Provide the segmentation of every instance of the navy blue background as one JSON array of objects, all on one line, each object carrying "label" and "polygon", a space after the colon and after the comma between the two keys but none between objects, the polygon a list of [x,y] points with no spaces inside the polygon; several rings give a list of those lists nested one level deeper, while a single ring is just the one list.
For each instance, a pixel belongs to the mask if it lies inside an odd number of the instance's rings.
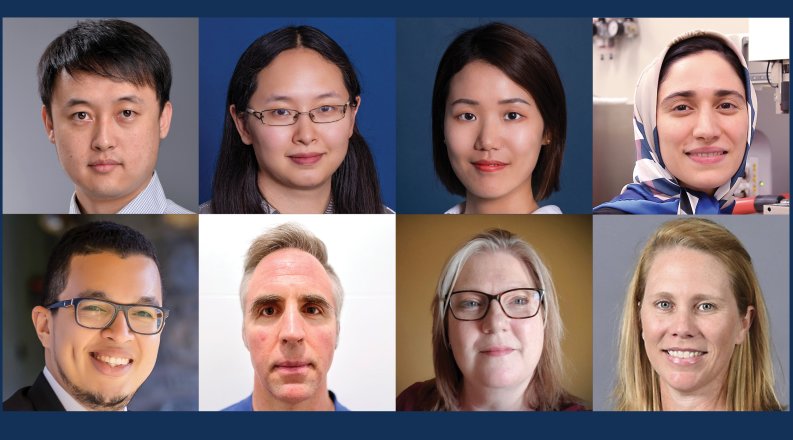
[{"label": "navy blue background", "polygon": [[537,39],[550,53],[562,80],[567,104],[567,138],[561,171],[561,189],[539,205],[556,204],[567,214],[586,214],[591,212],[592,152],[592,117],[591,18],[502,18],[440,18],[398,19],[397,24],[397,88],[398,92],[397,139],[398,148],[397,165],[398,201],[400,213],[442,213],[465,198],[448,192],[434,173],[432,154],[431,109],[434,78],[443,53],[459,32],[497,20],[512,25]]},{"label": "navy blue background", "polygon": [[[372,439],[451,438],[505,439],[532,438],[576,438],[580,439],[611,438],[666,439],[679,436],[693,436],[709,438],[783,438],[790,435],[793,419],[790,412],[778,413],[627,413],[605,412],[579,413],[447,413],[288,413],[266,414],[194,412],[176,413],[84,414],[68,413],[9,413],[0,411],[0,436],[4,439],[73,439],[84,439],[90,436],[110,436],[114,439],[207,438],[211,439],[290,438],[355,438]],[[241,16],[292,16],[308,13],[317,16],[402,17],[464,15],[469,16],[500,15],[545,17],[564,16],[736,16],[754,13],[765,15],[790,15],[793,9],[790,3],[773,0],[765,3],[762,12],[748,8],[746,2],[672,0],[660,3],[613,0],[607,2],[486,2],[471,0],[440,1],[402,0],[398,2],[364,2],[304,0],[289,2],[264,1],[193,3],[135,0],[131,2],[112,2],[93,0],[74,2],[44,0],[35,2],[4,1],[0,7],[3,16],[197,16],[202,17]],[[580,82],[591,85],[591,54],[579,60]],[[591,97],[587,96],[586,101],[577,102],[574,106],[591,111]],[[372,87],[364,82],[365,92]]]},{"label": "navy blue background", "polygon": [[228,84],[239,57],[252,42],[262,35],[281,27],[304,24],[316,27],[326,33],[342,47],[352,61],[362,87],[361,102],[356,121],[374,156],[380,181],[383,200],[386,205],[396,210],[395,165],[396,161],[395,48],[395,20],[388,18],[347,19],[331,18],[250,18],[223,19],[201,18],[199,22],[199,82],[200,86],[199,133],[200,144],[199,167],[199,192],[201,204],[211,197],[211,185],[223,130],[223,122],[228,110],[225,106]]}]

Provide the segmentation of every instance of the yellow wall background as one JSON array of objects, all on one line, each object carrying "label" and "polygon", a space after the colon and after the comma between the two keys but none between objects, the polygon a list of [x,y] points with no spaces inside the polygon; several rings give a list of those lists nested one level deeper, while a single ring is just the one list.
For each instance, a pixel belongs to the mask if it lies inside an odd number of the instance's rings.
[{"label": "yellow wall background", "polygon": [[397,395],[411,384],[434,377],[431,341],[432,320],[430,307],[439,275],[449,257],[464,243],[476,234],[488,228],[496,227],[505,229],[517,234],[533,246],[549,269],[557,290],[565,333],[562,347],[565,357],[566,373],[565,386],[568,391],[588,402],[592,402],[592,221],[589,215],[398,215],[397,220],[397,289],[396,302],[397,310],[396,379]]}]

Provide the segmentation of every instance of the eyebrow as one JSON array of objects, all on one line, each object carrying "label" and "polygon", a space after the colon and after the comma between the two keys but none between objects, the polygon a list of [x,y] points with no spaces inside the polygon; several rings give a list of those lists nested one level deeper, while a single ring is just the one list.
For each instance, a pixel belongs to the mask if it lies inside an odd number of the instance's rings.
[{"label": "eyebrow", "polygon": [[[280,101],[285,101],[290,102],[294,100],[294,98],[290,96],[284,95],[273,95],[265,99],[265,103],[275,102]],[[334,91],[323,93],[316,96],[312,99],[323,99],[331,97],[342,97],[338,93]]]},{"label": "eyebrow", "polygon": [[[85,290],[79,293],[77,297],[104,300],[113,302],[104,291],[96,290],[88,289],[90,290]],[[133,304],[160,306],[158,302],[155,297],[151,296],[144,296],[137,299]]]},{"label": "eyebrow", "polygon": [[[72,107],[80,105],[91,105],[91,102],[87,100],[79,98],[72,98],[67,100],[64,107]],[[115,102],[130,102],[136,104],[141,104],[142,100],[138,96],[132,95],[128,95],[126,96],[122,96],[115,100]]]},{"label": "eyebrow", "polygon": [[249,309],[249,313],[255,313],[257,309],[263,306],[284,300],[281,296],[275,295],[264,295],[255,299],[251,305]]},{"label": "eyebrow", "polygon": [[[531,105],[529,102],[522,98],[514,97],[516,98],[511,98],[499,100],[497,104],[508,104],[521,103],[527,105]],[[450,103],[451,107],[458,104],[477,105],[481,102],[467,98],[460,98]]]},{"label": "eyebrow", "polygon": [[[672,93],[665,97],[661,102],[662,105],[668,102],[677,98],[691,98],[696,96],[695,92],[690,90],[681,91]],[[739,92],[734,90],[728,89],[720,89],[715,91],[714,95],[720,98],[729,96],[733,96],[745,100],[745,97]]]},{"label": "eyebrow", "polygon": [[319,305],[324,308],[332,310],[333,308],[329,302],[322,296],[314,294],[306,294],[299,297],[303,303],[311,303]]}]

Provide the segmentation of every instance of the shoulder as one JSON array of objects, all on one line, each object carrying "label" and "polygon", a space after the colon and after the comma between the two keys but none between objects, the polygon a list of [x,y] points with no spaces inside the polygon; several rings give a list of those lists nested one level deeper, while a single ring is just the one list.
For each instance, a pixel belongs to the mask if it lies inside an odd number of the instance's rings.
[{"label": "shoulder", "polygon": [[438,399],[437,389],[435,383],[435,378],[422,382],[417,382],[413,384],[400,393],[396,401],[396,411],[427,411],[434,410]]},{"label": "shoulder", "polygon": [[593,210],[593,214],[598,215],[611,215],[630,214],[626,212],[612,207],[600,207],[602,208],[597,208]]},{"label": "shoulder", "polygon": [[253,411],[252,404],[252,394],[242,400],[228,407],[223,409],[222,411],[238,411],[236,412],[245,411]]},{"label": "shoulder", "polygon": [[213,212],[211,204],[211,200],[209,200],[199,205],[198,213],[201,214],[213,214]]},{"label": "shoulder", "polygon": [[561,210],[558,206],[554,205],[547,205],[539,208],[532,213],[533,214],[562,214]]},{"label": "shoulder", "polygon": [[30,397],[29,394],[31,387],[27,386],[16,391],[13,395],[3,402],[3,411],[34,411],[36,410]]},{"label": "shoulder", "polygon": [[559,411],[569,412],[570,411],[592,411],[582,404],[577,402],[563,402],[559,407]]},{"label": "shoulder", "polygon": [[458,204],[445,211],[444,214],[462,214],[464,211],[464,202],[462,202]]},{"label": "shoulder", "polygon": [[179,205],[172,201],[173,200],[168,199],[167,201],[166,208],[164,214],[193,214],[195,213]]}]

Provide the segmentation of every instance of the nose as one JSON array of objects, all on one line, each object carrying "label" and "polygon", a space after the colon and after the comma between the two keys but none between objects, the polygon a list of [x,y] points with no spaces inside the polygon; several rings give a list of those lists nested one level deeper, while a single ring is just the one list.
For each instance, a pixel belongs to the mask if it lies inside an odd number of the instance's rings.
[{"label": "nose", "polygon": [[694,137],[700,139],[707,141],[717,138],[721,133],[721,129],[718,114],[712,109],[707,108],[702,110],[698,113],[693,133]]},{"label": "nose", "polygon": [[683,310],[679,310],[674,314],[671,331],[673,336],[681,338],[690,338],[694,336],[696,332],[696,326],[694,320],[693,314],[691,311]]},{"label": "nose", "polygon": [[303,317],[296,306],[292,306],[287,308],[281,318],[280,337],[283,344],[293,343],[299,343],[303,341],[305,336],[304,321]]},{"label": "nose", "polygon": [[510,318],[504,312],[498,300],[492,298],[491,300],[488,312],[482,320],[482,329],[484,333],[494,333],[506,331],[509,326]]},{"label": "nose", "polygon": [[297,144],[309,145],[316,140],[316,131],[315,123],[310,118],[309,113],[300,113],[294,126],[293,142]]},{"label": "nose", "polygon": [[92,149],[99,151],[103,151],[113,149],[115,146],[115,138],[114,134],[115,126],[115,121],[111,118],[107,118],[99,117],[94,123],[94,130],[92,142]]},{"label": "nose", "polygon": [[129,327],[125,315],[122,311],[119,311],[111,324],[103,330],[103,334],[108,338],[120,343],[134,339],[134,334]]},{"label": "nose", "polygon": [[498,134],[499,132],[498,123],[490,118],[482,117],[480,128],[474,147],[476,150],[485,151],[494,150],[498,149]]}]

